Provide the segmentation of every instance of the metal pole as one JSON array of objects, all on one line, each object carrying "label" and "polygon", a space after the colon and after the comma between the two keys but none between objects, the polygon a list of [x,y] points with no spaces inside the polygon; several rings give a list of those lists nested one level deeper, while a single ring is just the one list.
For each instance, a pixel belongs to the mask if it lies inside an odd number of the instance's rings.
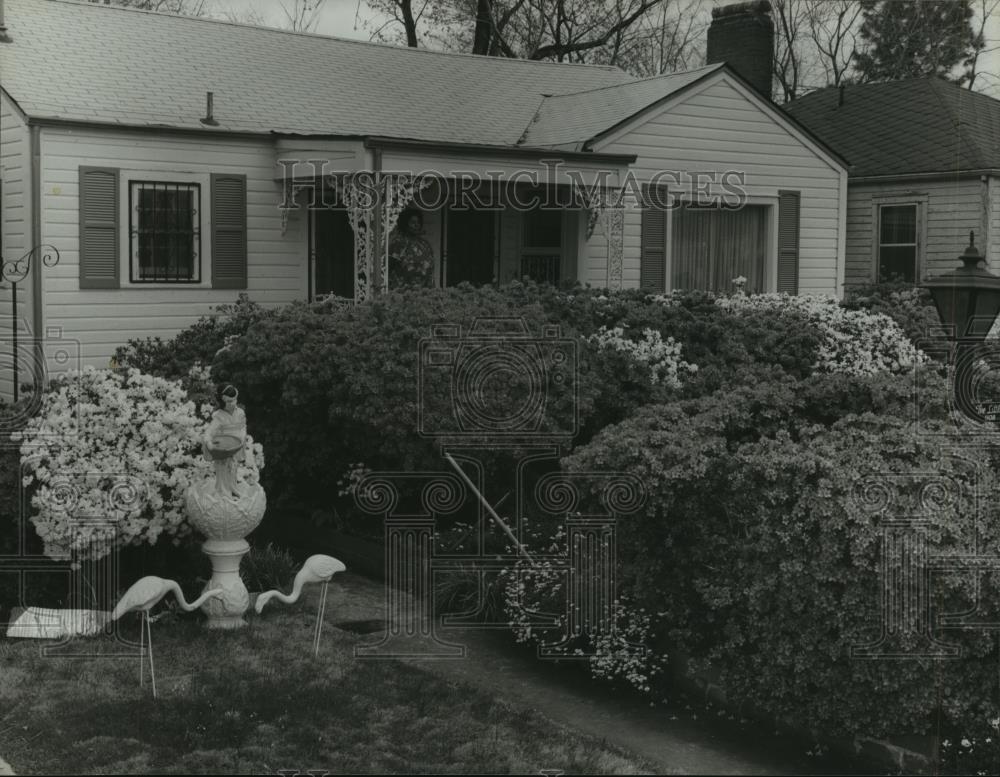
[{"label": "metal pole", "polygon": [[17,282],[12,282],[12,339],[13,351],[12,355],[13,363],[13,400],[15,404],[18,400],[19,394],[19,375],[18,358],[19,354],[18,341]]},{"label": "metal pole", "polygon": [[501,528],[515,545],[519,553],[523,555],[529,561],[533,563],[533,559],[524,546],[506,523],[500,517],[471,480],[458,463],[449,453],[444,453],[444,457],[453,467],[468,487],[481,503],[493,519]]}]

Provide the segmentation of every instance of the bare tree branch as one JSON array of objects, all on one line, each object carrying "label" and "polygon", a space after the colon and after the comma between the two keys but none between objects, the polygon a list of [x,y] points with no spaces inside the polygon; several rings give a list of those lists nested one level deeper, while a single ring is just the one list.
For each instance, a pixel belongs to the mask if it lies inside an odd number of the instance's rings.
[{"label": "bare tree branch", "polygon": [[[580,40],[573,42],[555,42],[541,46],[532,51],[528,58],[537,60],[555,56],[560,57],[569,53],[583,51],[606,45],[615,33],[630,26],[649,10],[660,4],[663,0],[641,0],[640,4],[631,14],[620,19],[601,35],[587,40]],[[563,0],[557,0],[561,8]]]}]

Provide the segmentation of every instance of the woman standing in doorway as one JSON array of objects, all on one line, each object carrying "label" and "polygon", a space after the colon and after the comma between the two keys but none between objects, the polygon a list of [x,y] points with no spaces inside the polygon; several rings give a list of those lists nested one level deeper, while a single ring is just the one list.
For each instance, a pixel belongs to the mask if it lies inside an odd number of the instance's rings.
[{"label": "woman standing in doorway", "polygon": [[433,248],[423,236],[423,218],[419,211],[408,209],[402,212],[389,238],[389,288],[393,289],[403,286],[416,286],[433,287],[434,257]]}]

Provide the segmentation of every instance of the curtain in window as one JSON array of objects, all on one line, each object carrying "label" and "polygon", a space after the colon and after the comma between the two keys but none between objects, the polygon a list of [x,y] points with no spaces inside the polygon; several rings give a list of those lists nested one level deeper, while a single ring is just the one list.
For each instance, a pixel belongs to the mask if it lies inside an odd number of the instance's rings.
[{"label": "curtain in window", "polygon": [[914,203],[897,206],[880,206],[879,211],[879,282],[896,281],[915,283],[917,276],[917,240],[916,236],[917,222],[917,207]]},{"label": "curtain in window", "polygon": [[766,246],[767,206],[746,206],[739,210],[692,208],[686,205],[674,213],[671,261],[671,289],[732,292],[732,279],[741,276],[747,278],[746,291],[751,292],[763,292]]}]

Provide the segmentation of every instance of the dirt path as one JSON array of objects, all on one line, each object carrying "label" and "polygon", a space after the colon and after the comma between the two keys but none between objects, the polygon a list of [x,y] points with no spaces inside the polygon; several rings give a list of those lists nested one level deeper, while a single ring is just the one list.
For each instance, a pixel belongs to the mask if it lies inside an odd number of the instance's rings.
[{"label": "dirt path", "polygon": [[[599,684],[511,648],[509,638],[498,632],[450,629],[441,636],[466,646],[466,657],[454,659],[406,659],[429,670],[480,687],[509,702],[534,709],[561,724],[630,751],[656,765],[660,774],[782,775],[836,773],[835,769],[815,764],[805,756],[777,755],[773,743],[750,740],[733,727],[732,731],[661,708],[646,708],[639,699],[610,696]],[[383,618],[385,613],[383,585],[358,576],[345,575],[335,593],[331,587],[330,624]],[[381,633],[374,633],[362,638],[364,642],[377,643]]]}]

